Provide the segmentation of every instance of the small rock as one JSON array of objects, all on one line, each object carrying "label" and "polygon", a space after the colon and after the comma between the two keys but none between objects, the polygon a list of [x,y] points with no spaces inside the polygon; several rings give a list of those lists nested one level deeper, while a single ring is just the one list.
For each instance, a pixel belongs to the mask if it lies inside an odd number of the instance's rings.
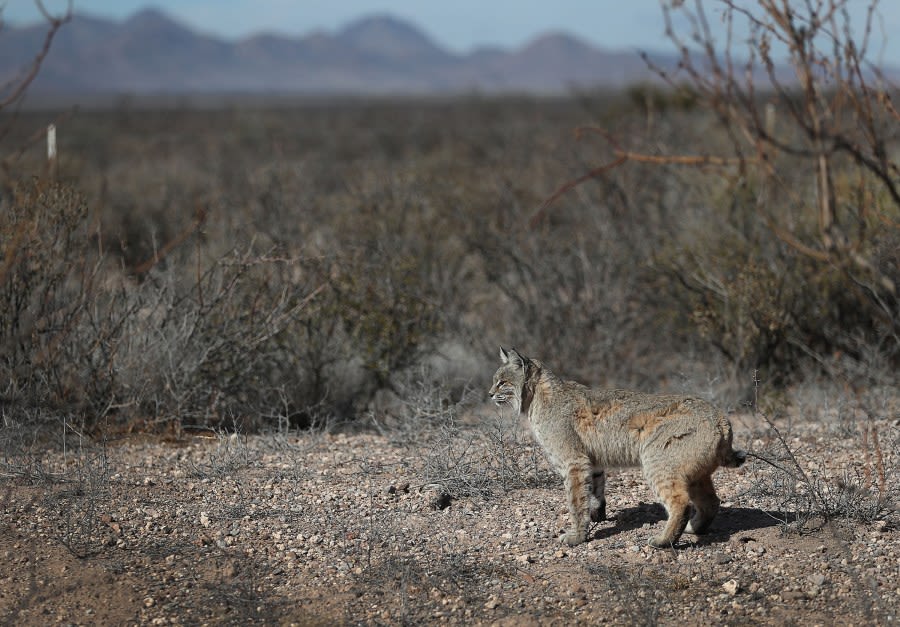
[{"label": "small rock", "polygon": [[207,512],[200,512],[199,520],[201,525],[204,527],[209,527],[210,523],[210,520]]},{"label": "small rock", "polygon": [[447,508],[451,505],[452,499],[448,494],[440,494],[431,504],[432,509],[439,510],[443,510]]},{"label": "small rock", "polygon": [[498,600],[495,595],[491,595],[487,602],[485,604],[485,609],[492,610],[496,608],[500,604]]},{"label": "small rock", "polygon": [[145,597],[143,601],[143,605],[147,608],[148,608],[152,607],[155,603],[155,601],[153,597],[147,596],[149,597]]},{"label": "small rock", "polygon": [[527,564],[534,563],[535,560],[533,556],[526,554],[516,557],[517,561],[522,562],[520,563]]},{"label": "small rock", "polygon": [[426,492],[425,497],[427,506],[433,510],[443,510],[450,506],[452,499],[450,495],[441,490],[434,489]]},{"label": "small rock", "polygon": [[734,596],[737,594],[740,589],[740,586],[736,579],[731,579],[723,584],[722,587],[729,595]]},{"label": "small rock", "polygon": [[824,584],[826,580],[826,576],[822,573],[813,573],[808,577],[808,581],[815,587],[820,587]]},{"label": "small rock", "polygon": [[715,560],[716,564],[720,565],[724,565],[732,562],[732,557],[728,555],[724,554],[717,555]]}]

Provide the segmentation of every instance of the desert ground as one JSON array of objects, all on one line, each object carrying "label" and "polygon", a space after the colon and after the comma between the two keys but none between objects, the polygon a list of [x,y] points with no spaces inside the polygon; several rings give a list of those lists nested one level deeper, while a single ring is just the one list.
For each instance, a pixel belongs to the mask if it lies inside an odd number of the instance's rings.
[{"label": "desert ground", "polygon": [[569,548],[556,540],[566,521],[562,487],[534,447],[523,421],[480,403],[402,424],[247,435],[212,432],[163,436],[129,435],[92,439],[60,424],[52,452],[27,452],[4,459],[1,549],[0,622],[20,625],[179,624],[487,624],[510,625],[633,624],[896,624],[900,605],[900,513],[895,499],[900,446],[900,403],[887,391],[875,416],[862,416],[846,406],[811,405],[774,420],[753,412],[732,414],[737,444],[759,455],[737,470],[720,469],[714,477],[724,506],[709,536],[685,536],[672,551],[653,550],[645,542],[666,516],[634,468],[613,472],[608,483],[608,520],[593,525],[589,542]]}]

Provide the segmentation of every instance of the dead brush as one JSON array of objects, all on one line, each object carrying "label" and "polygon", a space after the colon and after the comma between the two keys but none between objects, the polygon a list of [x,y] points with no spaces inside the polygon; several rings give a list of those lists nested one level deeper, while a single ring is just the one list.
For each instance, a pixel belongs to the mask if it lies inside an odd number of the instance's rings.
[{"label": "dead brush", "polygon": [[100,553],[107,539],[100,516],[110,497],[110,478],[112,471],[105,439],[88,438],[69,416],[41,416],[28,416],[27,422],[15,423],[6,416],[0,432],[0,478],[9,481],[11,487],[17,483],[25,483],[36,488],[34,500],[38,511],[54,521],[52,538],[76,557],[81,558]]},{"label": "dead brush", "polygon": [[859,466],[842,468],[839,476],[830,476],[819,469],[823,467],[818,461],[801,459],[797,452],[767,414],[758,410],[759,379],[754,375],[756,398],[754,405],[754,415],[763,420],[776,445],[764,451],[748,453],[776,471],[757,483],[753,491],[755,495],[778,500],[778,511],[792,512],[792,520],[801,530],[813,520],[826,525],[835,520],[843,519],[861,523],[870,523],[884,519],[893,512],[900,495],[895,481],[890,481],[885,464],[885,455],[871,414],[867,413],[867,421],[861,429],[860,448],[861,458]]},{"label": "dead brush", "polygon": [[464,426],[451,421],[443,425],[426,452],[422,473],[425,484],[438,487],[442,493],[452,498],[474,496],[486,498],[512,490],[553,485],[557,480],[538,449],[528,438],[516,420],[499,413],[477,426]]},{"label": "dead brush", "polygon": [[422,473],[423,487],[432,489],[448,498],[475,496],[486,498],[501,491],[546,485],[552,474],[544,462],[542,454],[528,439],[516,417],[500,413],[486,414],[479,409],[481,392],[469,383],[452,386],[429,368],[421,367],[409,371],[394,384],[398,394],[387,411],[369,412],[369,420],[383,436],[423,456]]},{"label": "dead brush", "polygon": [[602,582],[612,598],[621,607],[629,625],[654,626],[659,624],[661,610],[672,603],[666,594],[673,584],[666,581],[660,581],[660,577],[651,571],[634,572],[628,568],[598,564],[590,564],[587,569],[595,581]]},{"label": "dead brush", "polygon": [[379,409],[370,408],[367,414],[368,421],[385,437],[401,445],[413,445],[430,440],[433,436],[460,420],[463,413],[472,408],[476,400],[476,390],[467,382],[457,386],[452,386],[430,367],[420,366],[402,373],[393,384],[394,391]]},{"label": "dead brush", "polygon": [[187,464],[190,475],[200,478],[220,478],[234,476],[236,472],[246,467],[252,463],[254,455],[247,445],[246,437],[236,428],[231,433],[227,432],[221,429],[211,429],[207,431],[209,439],[215,439],[215,445],[209,448],[201,461],[190,460]]}]

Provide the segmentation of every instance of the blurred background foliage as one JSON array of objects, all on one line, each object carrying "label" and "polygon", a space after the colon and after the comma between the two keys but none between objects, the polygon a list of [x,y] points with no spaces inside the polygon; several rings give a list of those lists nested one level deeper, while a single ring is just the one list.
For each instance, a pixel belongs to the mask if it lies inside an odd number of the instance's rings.
[{"label": "blurred background foliage", "polygon": [[[504,97],[307,103],[296,107],[146,110],[127,103],[111,111],[82,111],[61,123],[55,176],[47,172],[42,145],[29,145],[4,176],[0,190],[0,401],[7,416],[46,411],[70,413],[87,426],[150,429],[214,426],[251,428],[359,418],[416,371],[453,382],[457,390],[487,384],[499,344],[515,346],[563,374],[599,385],[700,392],[732,407],[747,399],[756,375],[783,386],[838,370],[859,386],[893,384],[899,355],[896,304],[880,307],[859,273],[811,258],[773,234],[768,216],[790,216],[792,232],[816,231],[814,215],[793,210],[790,202],[815,194],[815,180],[804,169],[778,164],[784,194],[752,172],[664,163],[628,163],[587,181],[539,212],[540,204],[564,183],[615,156],[609,143],[572,135],[577,126],[600,125],[644,154],[723,154],[731,141],[717,116],[699,106],[691,91],[636,87],[624,93],[582,92],[559,98]],[[859,199],[859,175],[836,162],[835,192],[842,206],[862,202],[879,206],[857,228],[859,247],[883,275],[900,284],[900,213],[873,181]],[[21,112],[3,140],[6,147],[26,144],[29,134],[54,118],[51,112]],[[765,186],[766,212],[758,207]]]}]

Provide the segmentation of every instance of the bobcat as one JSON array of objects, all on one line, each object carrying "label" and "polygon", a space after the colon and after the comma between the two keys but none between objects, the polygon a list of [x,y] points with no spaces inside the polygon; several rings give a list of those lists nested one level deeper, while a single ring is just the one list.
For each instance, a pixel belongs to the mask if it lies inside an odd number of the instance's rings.
[{"label": "bobcat", "polygon": [[[745,462],[746,452],[732,449],[732,427],[722,413],[703,400],[680,395],[655,395],[623,390],[593,390],[576,382],[561,380],[540,362],[500,347],[501,365],[494,376],[490,396],[498,406],[510,405],[518,412],[526,413],[535,438],[546,452],[551,463],[564,480],[571,527],[559,539],[566,544],[575,545],[586,541],[589,523],[605,519],[605,468],[620,466],[640,466],[646,479],[667,509],[668,520],[662,533],[651,538],[648,543],[655,548],[673,547],[684,531],[698,535],[705,532],[718,512],[720,503],[711,480],[712,473],[720,466],[736,468]],[[693,516],[688,522],[689,502],[695,507]]]}]

